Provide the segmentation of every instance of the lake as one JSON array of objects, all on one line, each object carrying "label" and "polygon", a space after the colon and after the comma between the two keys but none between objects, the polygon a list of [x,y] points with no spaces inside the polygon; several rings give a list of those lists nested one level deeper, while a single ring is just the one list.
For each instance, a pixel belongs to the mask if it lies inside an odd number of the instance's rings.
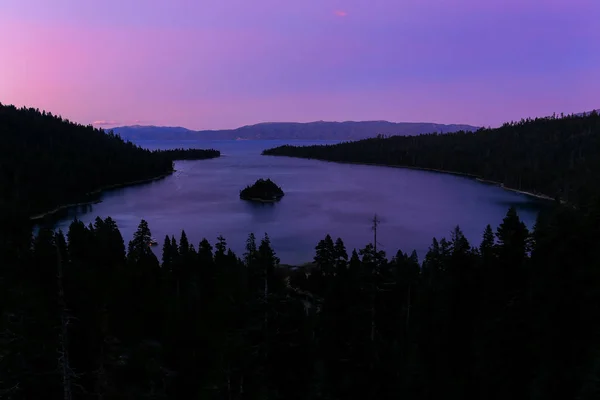
[{"label": "lake", "polygon": [[[295,264],[311,261],[316,244],[328,233],[343,239],[349,252],[354,248],[361,248],[374,239],[370,224],[375,213],[379,217],[378,247],[392,257],[399,248],[406,252],[416,250],[422,260],[433,238],[448,237],[454,226],[459,225],[472,244],[479,245],[485,224],[498,225],[511,205],[516,207],[520,216],[528,226],[532,227],[541,204],[530,197],[478,182],[472,179],[452,175],[408,169],[333,163],[321,161],[259,155],[263,149],[286,144],[321,144],[334,142],[269,141],[137,141],[139,145],[150,149],[189,148],[216,148],[223,154],[218,159],[175,162],[175,174],[164,179],[141,185],[104,192],[98,204],[70,209],[64,218],[57,221],[57,226],[66,232],[70,223],[75,216],[87,224],[99,216],[103,218],[109,216],[116,220],[127,244],[142,218],[147,220],[154,236],[161,244],[153,249],[159,257],[165,235],[175,235],[178,240],[183,228],[195,248],[204,236],[214,245],[217,235],[223,235],[232,249],[241,257],[248,233],[253,232],[259,239],[267,232],[282,263]],[[254,204],[239,199],[239,191],[259,178],[270,178],[285,191],[284,199],[275,204]]]}]

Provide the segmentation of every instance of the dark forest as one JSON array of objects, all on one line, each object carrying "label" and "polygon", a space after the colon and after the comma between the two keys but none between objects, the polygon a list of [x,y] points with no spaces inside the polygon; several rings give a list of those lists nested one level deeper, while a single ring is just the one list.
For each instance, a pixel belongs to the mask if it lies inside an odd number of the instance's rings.
[{"label": "dark forest", "polygon": [[87,200],[89,194],[106,187],[156,178],[171,173],[173,169],[173,161],[181,159],[203,159],[217,157],[221,154],[215,150],[182,149],[163,151],[149,151],[121,138],[111,132],[106,133],[102,130],[74,123],[57,116],[31,108],[18,108],[0,104],[0,138],[2,142],[0,149],[0,214],[31,216],[49,211],[59,206]]},{"label": "dark forest", "polygon": [[26,229],[13,228],[2,244],[3,261],[0,278],[2,323],[0,329],[1,392],[6,399],[62,398],[65,392],[82,399],[195,398],[225,399],[464,398],[597,399],[600,290],[599,257],[594,247],[600,230],[596,213],[590,215],[559,204],[541,216],[530,233],[512,208],[498,228],[485,227],[480,244],[469,244],[458,227],[446,238],[434,239],[424,260],[402,250],[388,256],[370,244],[359,250],[346,250],[342,240],[326,237],[317,244],[313,264],[302,267],[281,266],[267,235],[258,240],[250,234],[244,255],[235,255],[220,236],[213,245],[204,239],[194,247],[182,231],[177,237],[165,237],[160,261],[147,244],[152,233],[144,220],[127,247],[113,219],[97,219],[93,226],[74,221],[67,233],[42,229],[34,239]]},{"label": "dark forest", "polygon": [[595,185],[600,157],[598,153],[599,115],[531,120],[479,132],[397,138],[382,138],[328,147],[286,148],[267,152],[335,160],[399,165],[406,164],[468,173],[561,198],[541,213],[531,232],[511,207],[499,227],[482,226],[480,243],[469,243],[458,227],[435,238],[423,260],[397,242],[397,253],[386,254],[369,242],[361,249],[346,249],[342,238],[333,238],[323,232],[311,263],[303,266],[282,265],[266,233],[249,234],[244,254],[234,254],[223,237],[191,244],[182,230],[164,238],[159,258],[148,245],[152,230],[143,219],[131,241],[126,243],[113,218],[99,219],[87,226],[75,219],[66,233],[42,226],[34,237],[29,215],[64,204],[101,187],[160,176],[172,170],[175,153],[146,151],[110,133],[74,124],[38,110],[0,107],[2,201],[0,231],[0,398],[5,399],[367,399],[392,398],[421,399],[463,398],[482,399],[596,399],[600,394],[600,258],[595,246],[600,236],[600,202]]},{"label": "dark forest", "polygon": [[414,136],[380,136],[375,138],[332,145],[298,146],[283,146],[266,150],[263,155],[290,156],[340,162],[350,162],[421,168],[465,174],[501,184],[509,188],[540,194],[570,202],[585,201],[595,193],[595,187],[600,181],[600,116],[595,111],[586,115],[555,116],[544,118],[529,119],[507,123],[499,128],[478,130],[474,132],[463,131],[441,134],[434,133]]}]

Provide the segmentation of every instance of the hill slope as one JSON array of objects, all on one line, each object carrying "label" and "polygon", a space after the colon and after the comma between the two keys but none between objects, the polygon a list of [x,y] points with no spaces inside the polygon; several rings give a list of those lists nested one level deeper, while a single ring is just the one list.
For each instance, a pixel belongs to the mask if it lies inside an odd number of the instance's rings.
[{"label": "hill slope", "polygon": [[86,194],[108,186],[153,178],[172,172],[173,160],[181,158],[207,158],[219,156],[218,151],[178,150],[163,152],[145,150],[114,135],[92,127],[76,124],[57,116],[31,108],[18,108],[0,104],[0,208],[0,214],[14,214],[17,210],[25,215],[44,212],[64,204],[81,201]]},{"label": "hill slope", "polygon": [[319,121],[307,123],[278,122],[250,125],[230,130],[213,130],[195,131],[180,127],[132,126],[117,127],[112,130],[126,140],[203,140],[227,140],[242,139],[251,140],[255,139],[310,140],[355,140],[373,137],[379,134],[390,135],[413,135],[422,133],[437,132],[442,133],[460,131],[458,130],[472,131],[478,128],[470,125],[449,125],[429,123],[396,123],[384,121],[340,122],[331,122]]},{"label": "hill slope", "polygon": [[557,197],[569,201],[579,200],[594,192],[600,173],[600,116],[596,111],[584,116],[551,117],[523,120],[517,123],[512,122],[495,129],[481,129],[475,132],[462,131],[443,135],[428,134],[411,137],[396,136],[387,138],[376,138],[325,146],[310,146],[304,147],[286,146],[265,150],[263,154],[319,159],[331,161],[368,163],[433,169],[472,175],[502,184],[507,187]]}]

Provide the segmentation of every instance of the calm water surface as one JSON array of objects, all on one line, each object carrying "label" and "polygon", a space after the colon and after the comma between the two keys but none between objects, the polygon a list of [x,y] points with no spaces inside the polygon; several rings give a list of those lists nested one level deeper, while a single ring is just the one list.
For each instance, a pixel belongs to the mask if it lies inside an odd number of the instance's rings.
[{"label": "calm water surface", "polygon": [[[331,163],[320,161],[259,155],[263,149],[287,143],[313,144],[326,142],[251,141],[138,141],[139,145],[151,149],[164,149],[180,147],[214,148],[223,152],[219,159],[175,162],[176,173],[162,180],[142,185],[104,192],[101,203],[83,208],[73,209],[56,225],[66,231],[75,216],[87,224],[97,218],[110,216],[117,221],[126,242],[130,240],[141,218],[148,221],[153,235],[162,244],[165,234],[179,236],[183,228],[195,248],[204,236],[213,244],[218,235],[223,235],[232,249],[241,256],[247,235],[253,231],[258,238],[268,233],[282,263],[300,263],[312,260],[315,244],[328,233],[335,237],[342,237],[348,249],[361,248],[372,240],[371,220],[376,213],[381,221],[378,233],[379,246],[391,256],[399,249],[410,253],[414,248],[422,259],[434,237],[448,237],[452,228],[458,224],[472,243],[479,244],[485,225],[489,223],[494,227],[500,223],[509,206],[514,205],[529,227],[533,226],[540,204],[525,196],[457,176],[406,169]],[[239,190],[259,178],[270,178],[283,188],[286,196],[276,204],[253,204],[239,199]],[[160,256],[161,246],[156,246],[156,253]]]}]

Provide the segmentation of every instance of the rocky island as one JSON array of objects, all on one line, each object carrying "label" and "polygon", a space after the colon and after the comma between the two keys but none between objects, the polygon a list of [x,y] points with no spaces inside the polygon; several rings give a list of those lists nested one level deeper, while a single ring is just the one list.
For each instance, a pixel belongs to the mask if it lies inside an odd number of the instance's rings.
[{"label": "rocky island", "polygon": [[252,185],[247,187],[240,191],[240,198],[244,200],[263,202],[275,202],[281,199],[284,195],[283,190],[272,181],[269,179],[259,179]]}]

